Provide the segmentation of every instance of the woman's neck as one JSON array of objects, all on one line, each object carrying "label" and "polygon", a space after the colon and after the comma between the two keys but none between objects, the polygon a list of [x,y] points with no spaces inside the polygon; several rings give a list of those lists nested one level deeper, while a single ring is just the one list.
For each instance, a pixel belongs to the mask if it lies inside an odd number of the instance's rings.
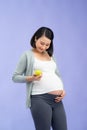
[{"label": "woman's neck", "polygon": [[36,49],[34,48],[31,50],[35,53],[43,56],[43,55],[47,55],[48,53],[46,51],[42,52],[40,52]]},{"label": "woman's neck", "polygon": [[32,49],[32,51],[34,54],[34,56],[40,59],[45,60],[50,60],[51,58],[46,51],[44,52],[40,52],[36,49]]}]

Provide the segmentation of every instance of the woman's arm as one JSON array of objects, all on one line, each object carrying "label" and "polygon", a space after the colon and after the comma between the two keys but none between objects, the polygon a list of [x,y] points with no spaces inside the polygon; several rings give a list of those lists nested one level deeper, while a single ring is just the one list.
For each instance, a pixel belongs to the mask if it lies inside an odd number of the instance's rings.
[{"label": "woman's arm", "polygon": [[36,80],[40,80],[42,76],[43,75],[36,76],[32,74],[33,75],[27,76],[23,74],[26,73],[27,65],[28,64],[27,61],[27,57],[25,53],[21,56],[21,57],[18,63],[15,71],[12,77],[12,80],[15,82],[20,83],[31,82]]},{"label": "woman's arm", "polygon": [[24,73],[26,70],[27,64],[27,60],[25,52],[20,58],[15,71],[13,74],[12,79],[14,82],[18,82],[21,83],[26,82],[26,75],[25,77]]}]

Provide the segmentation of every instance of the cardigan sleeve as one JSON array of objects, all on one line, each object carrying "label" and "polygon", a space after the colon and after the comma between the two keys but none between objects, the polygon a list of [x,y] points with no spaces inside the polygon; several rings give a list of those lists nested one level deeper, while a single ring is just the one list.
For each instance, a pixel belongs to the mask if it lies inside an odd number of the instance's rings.
[{"label": "cardigan sleeve", "polygon": [[25,83],[26,81],[26,76],[24,75],[26,70],[27,62],[26,54],[25,53],[23,54],[22,55],[20,58],[15,71],[13,74],[12,79],[14,82]]}]

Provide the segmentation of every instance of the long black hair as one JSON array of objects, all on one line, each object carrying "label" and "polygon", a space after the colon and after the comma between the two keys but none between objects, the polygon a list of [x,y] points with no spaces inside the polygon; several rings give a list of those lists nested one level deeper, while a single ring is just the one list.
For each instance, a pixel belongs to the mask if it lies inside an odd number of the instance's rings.
[{"label": "long black hair", "polygon": [[46,27],[40,27],[34,34],[31,39],[30,42],[31,46],[34,48],[36,48],[35,42],[35,38],[38,39],[44,35],[45,36],[49,39],[51,40],[51,42],[50,46],[46,51],[48,52],[49,56],[52,56],[53,54],[53,40],[54,36],[53,32],[50,28]]}]

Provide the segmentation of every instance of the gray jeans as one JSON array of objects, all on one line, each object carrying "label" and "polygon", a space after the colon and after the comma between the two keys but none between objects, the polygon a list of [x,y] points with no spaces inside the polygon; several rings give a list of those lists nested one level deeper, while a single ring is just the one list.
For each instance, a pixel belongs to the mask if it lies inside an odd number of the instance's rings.
[{"label": "gray jeans", "polygon": [[54,100],[54,99],[57,95],[48,94],[46,93],[47,94],[33,95],[31,97],[31,108],[30,108],[34,122],[36,130],[50,130],[52,126],[52,129],[54,130],[67,130],[66,116],[64,108],[62,101],[61,101],[57,103]]}]

